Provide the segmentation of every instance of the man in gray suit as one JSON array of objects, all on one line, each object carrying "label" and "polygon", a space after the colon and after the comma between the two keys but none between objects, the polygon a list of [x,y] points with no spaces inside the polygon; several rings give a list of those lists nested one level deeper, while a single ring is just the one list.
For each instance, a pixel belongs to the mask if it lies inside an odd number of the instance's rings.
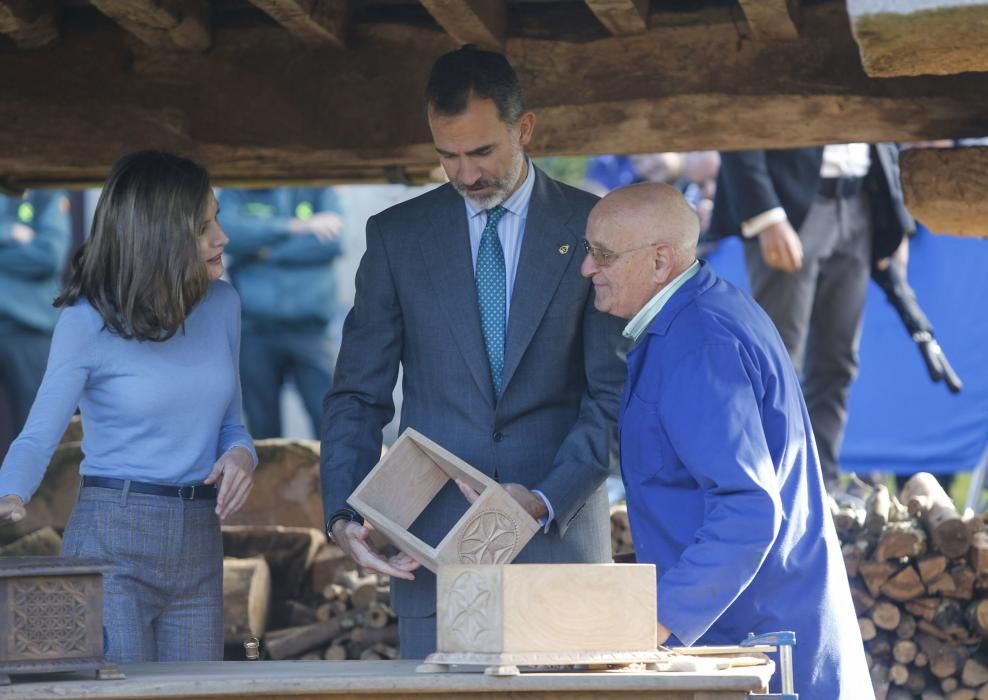
[{"label": "man in gray suit", "polygon": [[[545,527],[523,550],[517,562],[605,562],[610,560],[607,500],[602,484],[607,475],[615,420],[626,368],[619,355],[620,323],[595,310],[592,284],[580,275],[586,218],[597,198],[555,181],[534,166],[523,151],[534,133],[535,115],[525,110],[518,78],[503,56],[468,46],[440,57],[433,67],[426,92],[429,126],[449,184],[373,216],[367,223],[367,249],[357,273],[355,305],[346,320],[333,388],[324,401],[321,474],[328,533],[362,567],[392,575],[392,602],[399,618],[402,657],[418,659],[435,650],[435,578],[404,553],[385,557],[371,547],[360,516],[346,506],[347,497],[379,459],[383,428],[394,415],[392,393],[400,364],[404,372],[401,428],[414,428],[501,483]],[[468,508],[467,499],[449,482],[410,529],[417,536],[434,547]]]}]

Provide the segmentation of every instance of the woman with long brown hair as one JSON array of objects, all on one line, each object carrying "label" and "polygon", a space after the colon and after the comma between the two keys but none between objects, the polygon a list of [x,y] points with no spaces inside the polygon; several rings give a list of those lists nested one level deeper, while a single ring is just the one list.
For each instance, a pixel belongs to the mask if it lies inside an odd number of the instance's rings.
[{"label": "woman with long brown hair", "polygon": [[239,369],[240,309],[236,290],[219,279],[223,273],[222,251],[228,241],[217,219],[218,210],[206,170],[191,161],[164,152],[142,151],[124,156],[115,164],[97,205],[91,236],[74,258],[69,283],[55,304],[63,309],[55,330],[47,370],[27,422],[0,467],[0,520],[20,520],[74,411],[79,407],[84,429],[81,491],[64,535],[63,554],[110,560],[113,568],[104,580],[104,616],[108,658],[118,662],[222,659],[222,544],[219,521],[237,511],[249,495],[257,459],[251,438],[242,424]]}]

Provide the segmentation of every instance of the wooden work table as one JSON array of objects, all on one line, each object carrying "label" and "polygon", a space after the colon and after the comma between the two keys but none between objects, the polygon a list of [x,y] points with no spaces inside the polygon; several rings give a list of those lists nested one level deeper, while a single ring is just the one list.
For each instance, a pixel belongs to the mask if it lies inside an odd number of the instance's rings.
[{"label": "wooden work table", "polygon": [[446,700],[465,700],[483,694],[509,694],[513,698],[588,700],[627,698],[666,700],[746,700],[749,692],[766,692],[773,665],[732,669],[707,674],[630,671],[530,673],[514,677],[489,677],[481,673],[416,674],[417,661],[265,661],[251,662],[134,664],[122,666],[127,680],[94,680],[78,675],[20,678],[11,685],[0,687],[0,700],[50,700],[151,698],[291,698],[315,700],[326,698],[393,698],[413,696],[440,697]]}]

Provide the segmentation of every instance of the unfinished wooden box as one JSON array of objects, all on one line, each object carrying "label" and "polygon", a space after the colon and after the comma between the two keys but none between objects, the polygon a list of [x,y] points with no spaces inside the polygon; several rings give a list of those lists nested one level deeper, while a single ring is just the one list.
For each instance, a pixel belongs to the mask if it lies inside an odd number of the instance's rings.
[{"label": "unfinished wooden box", "polygon": [[476,664],[488,666],[488,672],[497,675],[517,673],[517,666],[613,663],[654,663],[658,657],[656,644],[657,614],[655,566],[633,564],[524,564],[507,566],[453,565],[440,567],[437,584],[437,652],[429,656],[424,670],[440,670],[448,664]]},{"label": "unfinished wooden box", "polygon": [[102,611],[103,607],[103,588],[102,575],[111,567],[99,561],[58,557],[17,556],[0,558],[0,685],[10,683],[9,675],[92,670],[101,678],[124,678],[117,668],[104,660]]},{"label": "unfinished wooden box", "polygon": [[[398,548],[408,553],[434,573],[444,564],[505,564],[511,562],[539,529],[538,523],[495,481],[413,429],[406,429],[391,448],[349,497],[348,503]],[[460,479],[481,494],[436,547],[431,547],[407,530],[450,479]]]}]

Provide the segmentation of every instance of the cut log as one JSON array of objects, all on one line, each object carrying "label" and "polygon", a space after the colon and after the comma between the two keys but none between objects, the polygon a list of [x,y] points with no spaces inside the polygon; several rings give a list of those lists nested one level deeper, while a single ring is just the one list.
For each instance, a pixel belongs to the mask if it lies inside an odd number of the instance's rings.
[{"label": "cut log", "polygon": [[252,526],[269,525],[311,528],[322,532],[324,525],[319,479],[319,441],[266,439],[255,442],[260,462],[254,474],[254,486],[251,496],[240,511],[226,520],[224,525],[247,525]]},{"label": "cut log", "polygon": [[979,688],[977,693],[975,697],[977,700],[988,700],[988,683]]},{"label": "cut log", "polygon": [[947,558],[942,554],[927,554],[918,560],[917,565],[921,580],[927,584],[936,579],[947,570]]},{"label": "cut log", "polygon": [[312,528],[278,526],[224,525],[223,530],[223,544],[225,556],[241,558],[261,556],[267,561],[271,575],[273,597],[278,600],[298,599],[301,595],[306,573],[319,550],[327,541],[323,531]]},{"label": "cut log", "polygon": [[0,547],[0,557],[9,556],[55,556],[60,555],[62,539],[52,527],[45,527],[26,535],[11,543]]},{"label": "cut log", "polygon": [[988,638],[988,598],[970,603],[967,607],[965,616],[969,626],[973,633],[983,637]]},{"label": "cut log", "polygon": [[903,613],[902,618],[899,625],[896,629],[896,636],[901,639],[908,640],[914,637],[916,630],[916,619],[911,614]]},{"label": "cut log", "polygon": [[893,657],[897,663],[907,665],[912,664],[916,657],[918,652],[918,646],[915,641],[908,639],[901,639],[894,643],[893,650]]},{"label": "cut log", "polygon": [[926,533],[920,524],[913,521],[889,523],[882,532],[873,556],[877,561],[890,560],[897,560],[904,557],[917,557],[925,553],[927,544]]},{"label": "cut log", "polygon": [[[325,588],[334,583],[337,572],[356,568],[356,564],[337,545],[327,542],[320,549],[310,567],[312,589],[317,592],[322,591],[325,597]],[[327,596],[327,601],[332,599]]]},{"label": "cut log", "polygon": [[871,538],[876,539],[880,537],[889,522],[889,513],[891,505],[891,499],[887,486],[879,484],[867,499],[865,508],[866,512],[864,527],[865,531]]},{"label": "cut log", "polygon": [[318,621],[317,614],[317,609],[297,601],[289,600],[284,603],[285,612],[284,616],[289,622],[290,626],[301,626],[311,624]]},{"label": "cut log", "polygon": [[973,71],[988,71],[988,58],[984,54],[984,39],[983,28],[988,20],[988,4],[966,0],[893,0],[849,0],[847,5],[854,36],[860,48],[862,66],[870,76],[885,78],[894,76],[941,75]]},{"label": "cut log", "polygon": [[917,654],[914,660],[913,665],[918,668],[926,668],[929,663],[929,657],[925,652],[921,651],[917,653]]},{"label": "cut log", "polygon": [[972,541],[971,550],[968,557],[969,563],[977,576],[988,575],[988,532],[983,531],[979,531],[972,534]]},{"label": "cut log", "polygon": [[900,570],[896,565],[889,562],[863,561],[860,565],[859,570],[859,574],[866,586],[870,594],[874,597],[878,596],[883,585],[894,575]]},{"label": "cut log", "polygon": [[961,679],[964,685],[974,688],[979,688],[983,685],[988,684],[988,660],[983,653],[977,653],[966,659],[962,670]]},{"label": "cut log", "polygon": [[283,660],[306,652],[318,646],[325,644],[335,637],[345,628],[339,619],[332,619],[325,622],[320,622],[310,625],[281,630],[276,633],[269,634],[266,639],[266,645],[269,657],[276,660]]},{"label": "cut log", "polygon": [[330,645],[326,649],[324,653],[324,659],[341,661],[347,659],[346,642],[349,640],[344,639],[340,640],[336,640]]},{"label": "cut log", "polygon": [[892,684],[899,686],[903,686],[907,683],[909,676],[909,670],[906,665],[899,663],[895,663],[890,667],[889,674],[889,679]]},{"label": "cut log", "polygon": [[926,591],[915,568],[910,565],[905,567],[882,585],[880,590],[882,594],[895,601],[902,602],[922,596]]},{"label": "cut log", "polygon": [[391,608],[375,601],[370,604],[364,614],[364,622],[368,627],[375,628],[383,628],[394,622],[396,616]]},{"label": "cut log", "polygon": [[875,598],[870,595],[861,585],[859,581],[854,581],[850,587],[853,604],[858,615],[863,615],[869,611],[875,604]]},{"label": "cut log", "polygon": [[971,533],[954,506],[953,502],[933,475],[922,471],[910,478],[904,486],[900,498],[913,510],[912,503],[916,503],[924,523],[935,547],[949,558],[957,558],[967,553],[971,544]]},{"label": "cut log", "polygon": [[271,594],[270,573],[266,561],[260,557],[244,559],[223,559],[223,591],[224,643],[230,645],[240,645],[247,636],[261,637],[265,633]]},{"label": "cut log", "polygon": [[959,681],[955,678],[951,677],[949,678],[941,679],[940,684],[942,691],[948,695],[954,691],[959,687]]},{"label": "cut log", "polygon": [[976,690],[969,688],[958,688],[948,694],[946,700],[976,700]]},{"label": "cut log", "polygon": [[966,601],[973,599],[973,590],[975,579],[975,573],[971,568],[965,565],[960,565],[952,567],[948,572],[954,582],[953,590],[949,593],[945,591],[943,595]]},{"label": "cut log", "polygon": [[943,645],[935,656],[931,656],[930,661],[930,672],[938,678],[943,679],[952,678],[958,675],[963,666],[969,653],[965,648]]},{"label": "cut log", "polygon": [[911,614],[926,621],[932,621],[941,602],[939,598],[925,597],[904,602],[905,609]]},{"label": "cut log", "polygon": [[842,554],[847,574],[850,579],[858,575],[860,563],[866,558],[868,547],[868,542],[862,539],[852,543],[847,543],[842,545]]},{"label": "cut log", "polygon": [[884,630],[891,631],[896,629],[901,621],[902,617],[900,608],[895,604],[889,601],[879,601],[870,612],[870,616],[877,628]]},{"label": "cut log", "polygon": [[890,683],[889,678],[889,665],[877,662],[870,666],[869,671],[874,691],[876,696],[876,700],[882,700],[887,698]]},{"label": "cut log", "polygon": [[905,685],[905,689],[910,692],[912,698],[919,697],[927,689],[929,684],[928,680],[928,676],[926,672],[912,666],[909,671],[909,676]]},{"label": "cut log", "polygon": [[874,656],[886,660],[891,659],[893,644],[893,637],[886,632],[879,630],[869,645],[869,649]]},{"label": "cut log", "polygon": [[868,642],[876,638],[877,632],[876,626],[873,620],[868,617],[859,617],[858,621],[860,633],[863,641]]}]

